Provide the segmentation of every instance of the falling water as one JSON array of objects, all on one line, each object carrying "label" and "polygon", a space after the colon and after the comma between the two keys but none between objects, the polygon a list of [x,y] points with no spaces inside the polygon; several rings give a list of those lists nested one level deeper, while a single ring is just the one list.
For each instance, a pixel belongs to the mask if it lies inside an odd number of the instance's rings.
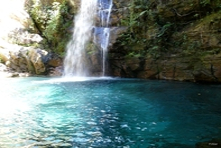
[{"label": "falling water", "polygon": [[106,63],[105,65],[107,52],[108,50],[108,46],[110,34],[110,28],[104,28],[102,36],[103,38],[102,37],[103,40],[101,45],[102,51],[102,76],[105,76],[105,72],[106,66],[105,67]]},{"label": "falling water", "polygon": [[102,51],[102,76],[105,76],[106,64],[106,57],[108,49],[108,45],[110,36],[110,30],[109,26],[110,20],[110,16],[112,8],[112,0],[99,0],[99,16],[101,20],[101,27],[99,29],[101,30],[100,39],[100,44]]},{"label": "falling water", "polygon": [[[81,0],[81,7],[78,15],[76,16],[75,21],[75,25],[72,38],[67,47],[67,53],[64,62],[64,75],[67,76],[88,76],[89,73],[88,68],[88,63],[90,62],[87,62],[88,56],[87,57],[86,47],[88,43],[91,39],[93,37],[96,44],[98,44],[101,48],[102,58],[101,56],[102,63],[101,61],[102,67],[102,76],[106,75],[105,74],[105,69],[106,58],[109,40],[110,34],[110,30],[109,25],[110,21],[110,17],[112,6],[112,0]],[[98,27],[94,27],[96,15],[100,19],[100,23]],[[98,36],[99,40],[98,42],[98,40],[96,36]],[[94,35],[91,34],[94,32]],[[99,32],[99,35],[98,34],[97,32]]]},{"label": "falling water", "polygon": [[112,0],[99,0],[99,15],[101,19],[101,26],[105,27],[109,27],[108,26],[110,22],[110,17],[112,6]]},{"label": "falling water", "polygon": [[92,30],[94,25],[94,21],[96,16],[97,8],[97,1],[95,0],[81,0],[81,5],[80,10],[78,14],[75,18],[75,26],[73,31],[73,35],[71,41],[68,43],[66,56],[64,62],[64,75],[67,76],[86,76],[88,75],[87,62],[87,58],[86,47],[92,35]]}]

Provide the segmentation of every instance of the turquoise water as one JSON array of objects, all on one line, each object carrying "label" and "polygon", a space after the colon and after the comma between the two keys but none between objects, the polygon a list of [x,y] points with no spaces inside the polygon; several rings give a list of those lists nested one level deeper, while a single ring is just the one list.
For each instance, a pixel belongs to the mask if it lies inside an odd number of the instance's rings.
[{"label": "turquoise water", "polygon": [[114,79],[110,78],[96,79],[65,79],[59,78],[55,79],[43,78],[18,78],[14,79],[0,79],[0,146],[2,148],[22,148],[26,147],[37,148],[52,148],[56,147],[77,148],[158,148],[194,148],[197,142],[206,141],[216,138],[221,138],[221,85],[205,85],[192,83],[130,79]]}]

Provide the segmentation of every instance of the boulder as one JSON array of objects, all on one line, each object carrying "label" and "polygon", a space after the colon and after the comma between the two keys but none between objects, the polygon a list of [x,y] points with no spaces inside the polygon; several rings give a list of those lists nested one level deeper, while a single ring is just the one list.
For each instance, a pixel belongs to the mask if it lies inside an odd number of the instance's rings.
[{"label": "boulder", "polygon": [[19,72],[28,72],[34,74],[42,74],[46,72],[46,65],[44,60],[47,56],[48,52],[45,51],[38,48],[36,49],[32,47],[25,47],[27,48],[21,47],[21,48],[15,51],[15,50],[9,52],[10,57],[8,61],[5,64],[13,70]]},{"label": "boulder", "polygon": [[[33,66],[36,74],[41,74],[45,72],[46,70],[46,68],[43,60],[45,60],[43,59],[47,56],[48,52],[44,50],[42,50],[38,48],[36,49],[30,48],[28,51],[27,55],[30,60],[30,62]],[[29,64],[29,60],[27,63]]]}]

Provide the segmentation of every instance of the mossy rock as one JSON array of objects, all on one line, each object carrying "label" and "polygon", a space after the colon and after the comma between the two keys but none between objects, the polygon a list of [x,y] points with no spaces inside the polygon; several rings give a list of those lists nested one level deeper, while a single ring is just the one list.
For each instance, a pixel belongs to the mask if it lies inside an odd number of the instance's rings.
[{"label": "mossy rock", "polygon": [[217,12],[210,15],[209,15],[187,26],[180,31],[179,32],[175,32],[172,36],[173,45],[176,45],[172,48],[176,47],[178,48],[180,52],[192,54],[197,52],[199,54],[197,55],[210,54],[217,54],[220,52],[221,48],[221,33],[220,35],[221,28],[220,30],[221,24],[221,11]]}]

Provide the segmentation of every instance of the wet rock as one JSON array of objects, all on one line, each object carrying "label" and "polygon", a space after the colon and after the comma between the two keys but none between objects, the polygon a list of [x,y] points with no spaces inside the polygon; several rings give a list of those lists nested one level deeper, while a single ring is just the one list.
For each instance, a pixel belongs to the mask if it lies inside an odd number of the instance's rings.
[{"label": "wet rock", "polygon": [[220,55],[215,55],[217,56],[210,56],[204,57],[204,59],[203,60],[195,57],[191,57],[171,56],[162,58],[157,60],[149,59],[143,59],[135,58],[123,59],[125,58],[119,59],[111,59],[111,64],[112,74],[121,77],[134,77],[146,79],[163,79],[167,80],[190,81],[213,82],[221,82],[220,80],[220,76],[221,68],[219,63],[221,62]]},{"label": "wet rock", "polygon": [[47,63],[48,66],[53,67],[58,67],[62,66],[63,62],[61,57],[54,53],[49,53],[48,60],[45,61],[49,61]]},{"label": "wet rock", "polygon": [[63,67],[61,66],[57,67],[54,68],[54,67],[49,68],[49,76],[55,77],[53,76],[62,76],[63,72]]},{"label": "wet rock", "polygon": [[114,0],[113,2],[113,6],[111,16],[111,26],[121,26],[122,24],[121,20],[122,22],[122,20],[127,18],[129,16],[130,12],[129,7],[130,1],[122,0],[119,1],[119,0],[118,1]]},{"label": "wet rock", "polygon": [[15,72],[11,73],[9,73],[8,72],[7,77],[18,77],[19,75],[19,73]]},{"label": "wet rock", "polygon": [[119,36],[120,35],[127,30],[127,27],[111,27],[110,29],[110,33],[109,46],[111,50],[111,46],[112,47],[115,42],[116,44],[116,41]]}]

